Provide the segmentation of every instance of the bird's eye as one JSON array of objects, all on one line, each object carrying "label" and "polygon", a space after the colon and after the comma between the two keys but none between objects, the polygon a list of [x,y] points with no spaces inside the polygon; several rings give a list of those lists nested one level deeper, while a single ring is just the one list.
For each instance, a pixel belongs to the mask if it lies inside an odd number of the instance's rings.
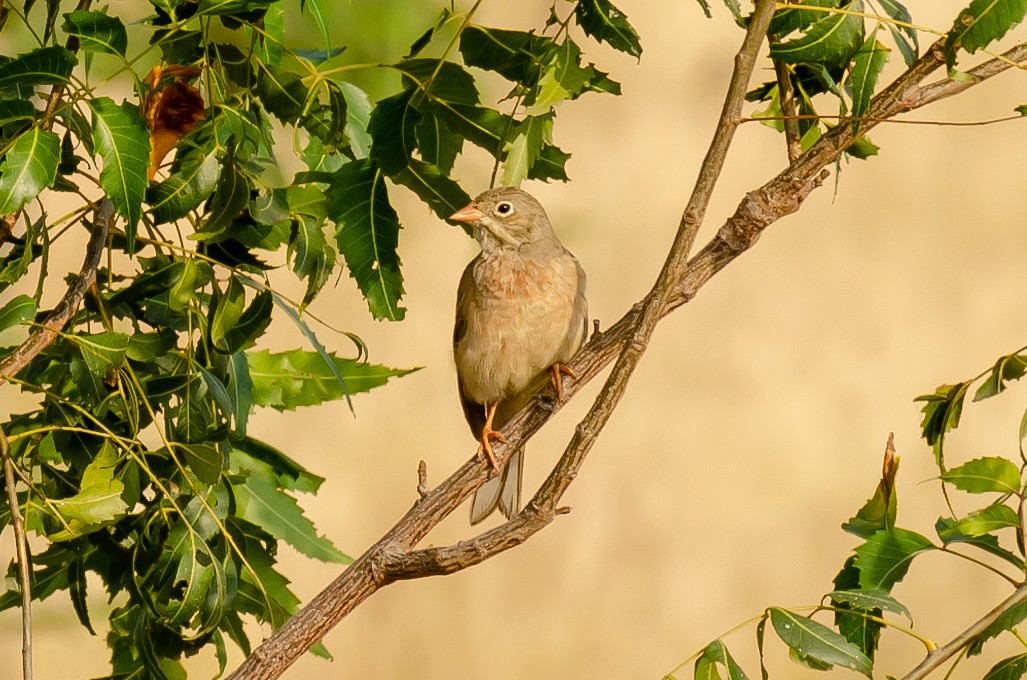
[{"label": "bird's eye", "polygon": [[498,203],[496,207],[496,212],[500,215],[506,216],[512,214],[514,211],[513,204],[507,201],[503,201]]}]

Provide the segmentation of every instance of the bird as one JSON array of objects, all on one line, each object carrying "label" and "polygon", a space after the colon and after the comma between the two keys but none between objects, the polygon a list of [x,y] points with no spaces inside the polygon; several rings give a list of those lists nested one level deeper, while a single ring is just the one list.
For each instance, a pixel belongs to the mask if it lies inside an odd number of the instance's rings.
[{"label": "bird", "polygon": [[477,524],[498,508],[508,520],[519,512],[523,461],[521,448],[511,454],[502,470],[498,468],[491,442],[503,439],[498,430],[549,380],[555,387],[557,403],[563,400],[563,375],[576,376],[565,366],[587,338],[588,310],[585,294],[586,276],[577,259],[560,242],[540,201],[519,188],[505,187],[486,190],[449,219],[469,224],[482,251],[465,267],[458,286],[453,343],[459,393],[467,423],[480,444],[479,452],[496,473],[478,489],[471,507],[471,524]]}]

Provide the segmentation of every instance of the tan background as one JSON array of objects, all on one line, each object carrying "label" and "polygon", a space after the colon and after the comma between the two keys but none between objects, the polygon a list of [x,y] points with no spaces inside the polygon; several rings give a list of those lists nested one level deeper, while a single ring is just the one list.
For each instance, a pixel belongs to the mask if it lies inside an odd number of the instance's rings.
[{"label": "tan background", "polygon": [[[658,678],[715,637],[772,605],[815,605],[857,540],[838,529],[874,489],[887,432],[894,431],[900,456],[900,524],[932,536],[933,521],[944,512],[928,447],[917,437],[920,415],[912,397],[977,373],[1025,343],[1024,125],[1009,123],[984,127],[882,126],[871,135],[884,150],[876,159],[846,163],[840,181],[814,192],[800,213],[773,226],[756,247],[715,278],[692,303],[663,322],[621,405],[565,500],[574,510],[525,545],[459,575],[394,585],[370,598],[326,638],[334,662],[304,657],[284,677],[465,679],[476,678]],[[731,57],[742,35],[718,5],[714,22],[705,20],[693,2],[619,2],[641,34],[645,50],[641,64],[603,47],[588,47],[588,56],[624,84],[624,97],[588,95],[560,109],[555,141],[572,153],[570,185],[527,185],[546,204],[558,231],[589,273],[591,314],[608,326],[648,289],[667,248],[717,116]],[[415,497],[417,460],[426,459],[431,482],[440,480],[475,450],[457,403],[449,342],[456,282],[475,245],[396,189],[405,229],[401,236],[409,313],[402,325],[371,322],[348,277],[322,296],[313,311],[366,339],[374,362],[426,368],[356,402],[356,419],[339,404],[253,418],[253,431],[328,478],[319,497],[302,500],[318,526],[345,552],[357,556],[405,512]],[[913,610],[919,633],[942,642],[1006,595],[1005,582],[949,555],[921,557],[894,594]],[[75,623],[65,594],[35,607],[37,678],[85,678],[107,673],[106,650]],[[778,135],[755,123],[741,127],[700,244],[749,190],[781,169],[785,151]],[[1015,454],[1023,388],[1005,398],[969,407],[951,446],[951,458]],[[1027,99],[1024,73],[1010,73],[959,98],[916,113],[918,119],[965,121],[1005,115]],[[541,480],[598,387],[598,382],[577,397],[528,448],[526,482],[530,490]],[[283,546],[282,567],[305,602],[333,577],[339,567],[310,563]],[[912,639],[889,631],[880,672],[901,675],[923,654]],[[19,646],[17,612],[0,613],[0,677],[15,677]],[[963,2],[909,2],[919,23],[944,29]],[[534,2],[519,18],[505,17],[487,2],[479,21],[510,27],[537,25],[545,16],[546,4]],[[752,677],[758,677],[751,626],[727,640]],[[439,544],[472,536],[461,511],[428,539]],[[488,170],[479,157],[462,165],[466,187],[484,189]],[[771,643],[775,677],[809,676]],[[300,345],[301,339],[283,323],[272,343],[278,350]],[[96,625],[105,620],[102,589],[94,582],[90,597]],[[197,679],[213,675],[212,654],[189,662]],[[987,666],[964,666],[954,677],[980,676]],[[345,350],[347,340],[320,332],[328,345]],[[12,551],[9,531],[0,543],[3,565]]]}]

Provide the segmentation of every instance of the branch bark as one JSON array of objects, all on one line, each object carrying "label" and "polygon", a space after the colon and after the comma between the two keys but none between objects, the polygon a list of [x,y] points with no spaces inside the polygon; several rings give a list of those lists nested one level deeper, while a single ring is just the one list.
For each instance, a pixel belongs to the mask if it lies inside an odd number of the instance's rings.
[{"label": "branch bark", "polygon": [[0,427],[0,461],[2,465],[5,484],[15,538],[19,586],[21,590],[22,610],[22,680],[33,680],[32,647],[31,583],[27,539],[23,519],[18,503],[13,463],[10,452],[9,443],[4,431]]},{"label": "branch bark", "polygon": [[96,273],[107,237],[115,215],[113,203],[104,197],[95,211],[94,222],[86,248],[86,253],[81,270],[58,303],[42,323],[34,329],[27,339],[0,363],[0,384],[11,379],[35,357],[54,341],[58,333],[74,315],[86,291],[95,281]]},{"label": "branch bark", "polygon": [[[506,523],[456,545],[416,550],[416,545],[485,481],[491,470],[475,455],[433,490],[419,489],[419,497],[409,511],[382,537],[299,612],[278,629],[229,676],[230,680],[268,680],[279,677],[299,656],[374,592],[392,582],[457,572],[524,542],[564,511],[557,505],[619,400],[659,320],[694,297],[700,288],[715,274],[755,244],[764,228],[799,209],[802,202],[829,174],[825,168],[855,140],[852,125],[838,125],[769,182],[748,194],[710,242],[689,261],[688,255],[703,218],[740,114],[749,77],[774,9],[774,2],[759,0],[739,54],[718,125],[667,258],[650,293],[607,331],[596,334],[569,364],[578,378],[564,387],[568,399],[613,361],[615,366],[589,412],[578,425],[561,458],[533,498],[519,514]],[[920,83],[944,63],[939,42],[872,101],[861,135],[883,120],[970,87],[1006,69],[990,61],[978,68],[978,81],[967,84],[944,80],[931,86],[927,96]],[[547,421],[560,406],[552,406],[553,391],[547,389],[507,423],[502,432],[506,440],[493,448],[500,465]]]}]

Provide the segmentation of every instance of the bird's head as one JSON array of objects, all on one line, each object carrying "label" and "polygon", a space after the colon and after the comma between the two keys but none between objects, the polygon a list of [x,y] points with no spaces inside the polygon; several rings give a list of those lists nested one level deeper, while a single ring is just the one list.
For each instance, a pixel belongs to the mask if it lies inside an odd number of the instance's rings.
[{"label": "bird's head", "polygon": [[548,217],[540,202],[529,194],[519,189],[506,187],[487,190],[479,195],[474,201],[451,216],[451,220],[470,223],[473,227],[475,236],[484,251],[505,248],[519,249],[526,245],[549,242],[556,239]]}]

